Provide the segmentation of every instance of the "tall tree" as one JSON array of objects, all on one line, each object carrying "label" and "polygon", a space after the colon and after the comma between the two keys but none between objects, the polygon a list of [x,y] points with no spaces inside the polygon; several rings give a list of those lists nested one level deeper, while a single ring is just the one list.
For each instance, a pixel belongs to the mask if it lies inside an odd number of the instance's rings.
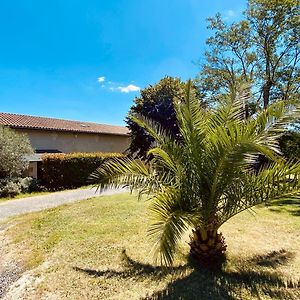
[{"label": "tall tree", "polygon": [[[176,121],[176,117],[173,102],[174,97],[183,97],[185,90],[185,83],[178,78],[166,76],[157,83],[141,90],[141,95],[135,98],[135,104],[130,108],[129,115],[136,115],[151,119],[160,124],[162,128],[170,133],[175,138],[180,139],[180,133]],[[153,137],[143,128],[129,118],[127,118],[126,121],[131,133],[131,143],[128,150],[130,154],[145,158],[147,156],[147,152],[154,141]],[[200,97],[197,89],[193,86],[193,93],[197,94],[200,102]]]},{"label": "tall tree", "polygon": [[208,49],[205,54],[205,61],[198,77],[199,86],[211,101],[220,101],[228,94],[234,98],[241,86],[246,83],[252,86],[252,101],[264,108],[277,99],[293,99],[299,96],[300,74],[299,64],[300,60],[300,11],[299,0],[249,0],[247,8],[241,21],[229,24],[224,21],[220,14],[208,19],[209,23],[208,28],[214,31],[213,35],[207,40]]},{"label": "tall tree", "polygon": [[[278,139],[285,130],[286,125],[300,116],[300,108],[288,112],[284,101],[277,102],[257,114],[256,118],[244,118],[243,99],[239,98],[219,106],[214,110],[204,110],[191,94],[190,83],[187,87],[186,97],[175,102],[176,117],[183,140],[179,143],[161,129],[159,125],[133,117],[133,121],[142,126],[156,141],[149,153],[155,157],[147,162],[139,159],[125,158],[116,159],[101,166],[92,176],[100,188],[127,186],[138,190],[149,198],[150,207],[154,220],[149,232],[157,238],[156,249],[162,263],[168,264],[172,263],[176,245],[187,229],[193,228],[190,244],[190,253],[201,263],[215,263],[224,256],[226,246],[223,235],[218,231],[221,225],[237,214],[258,204],[277,199],[291,197],[300,198],[300,163],[286,163],[279,154]],[[270,164],[256,171],[252,168],[260,153],[269,158]]]}]

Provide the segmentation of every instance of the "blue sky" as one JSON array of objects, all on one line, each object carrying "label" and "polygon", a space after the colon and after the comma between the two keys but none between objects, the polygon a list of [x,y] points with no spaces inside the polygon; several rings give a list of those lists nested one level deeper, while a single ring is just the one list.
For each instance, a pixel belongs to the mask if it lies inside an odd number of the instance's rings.
[{"label": "blue sky", "polygon": [[0,2],[0,111],[53,117],[76,120],[122,125],[129,108],[133,103],[134,97],[139,94],[139,89],[155,83],[165,75],[180,77],[184,80],[195,77],[199,69],[195,62],[201,60],[205,46],[205,40],[209,35],[205,19],[219,12],[225,16],[228,21],[239,19],[247,1],[235,0],[125,0],[8,0]]}]

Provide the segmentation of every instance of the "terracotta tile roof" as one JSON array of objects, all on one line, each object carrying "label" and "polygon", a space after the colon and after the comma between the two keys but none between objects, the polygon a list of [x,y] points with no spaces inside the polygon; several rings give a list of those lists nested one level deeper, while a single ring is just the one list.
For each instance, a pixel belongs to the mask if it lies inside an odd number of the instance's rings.
[{"label": "terracotta tile roof", "polygon": [[71,132],[94,133],[108,134],[119,135],[128,135],[129,132],[127,128],[122,126],[118,126],[101,124],[89,122],[84,122],[67,120],[59,119],[44,117],[40,117],[8,113],[0,113],[0,124],[14,128],[38,129],[43,130],[64,131]]}]

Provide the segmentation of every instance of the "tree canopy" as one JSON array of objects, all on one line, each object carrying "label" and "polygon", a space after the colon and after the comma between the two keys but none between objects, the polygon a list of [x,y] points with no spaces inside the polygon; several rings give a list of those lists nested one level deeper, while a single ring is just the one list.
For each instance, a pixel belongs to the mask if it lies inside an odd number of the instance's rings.
[{"label": "tree canopy", "polygon": [[248,5],[243,19],[238,22],[228,23],[218,14],[214,17],[208,19],[208,28],[214,32],[207,40],[208,48],[198,78],[199,87],[210,101],[221,101],[228,93],[234,98],[242,85],[247,84],[251,86],[252,96],[252,104],[265,108],[274,101],[280,99],[286,100],[295,99],[299,96],[300,76],[299,62],[300,58],[300,6],[298,0],[248,0]]},{"label": "tree canopy", "polygon": [[[152,120],[160,124],[162,128],[170,133],[175,138],[180,139],[180,133],[176,121],[176,117],[173,102],[174,97],[183,97],[185,90],[185,83],[178,78],[174,78],[169,76],[166,76],[157,83],[148,87],[140,91],[140,96],[135,98],[135,104],[130,108],[129,115],[141,116]],[[153,137],[138,124],[129,117],[126,119],[127,125],[131,133],[131,143],[128,150],[131,155],[137,154],[137,156],[145,158],[148,150],[154,141]],[[193,92],[199,96],[197,89],[193,86]]]}]

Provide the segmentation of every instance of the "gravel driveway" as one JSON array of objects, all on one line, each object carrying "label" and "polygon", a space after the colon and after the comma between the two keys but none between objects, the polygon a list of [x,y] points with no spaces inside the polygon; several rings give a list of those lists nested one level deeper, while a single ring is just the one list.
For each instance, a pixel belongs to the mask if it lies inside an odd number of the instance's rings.
[{"label": "gravel driveway", "polygon": [[96,192],[96,188],[91,188],[87,189],[80,189],[64,191],[59,192],[55,192],[45,195],[22,198],[14,200],[10,200],[0,203],[0,222],[9,217],[30,212],[37,211],[58,206],[64,204],[86,199],[97,196],[102,195],[110,195],[125,192],[128,190],[124,189],[109,189],[101,193]]}]

